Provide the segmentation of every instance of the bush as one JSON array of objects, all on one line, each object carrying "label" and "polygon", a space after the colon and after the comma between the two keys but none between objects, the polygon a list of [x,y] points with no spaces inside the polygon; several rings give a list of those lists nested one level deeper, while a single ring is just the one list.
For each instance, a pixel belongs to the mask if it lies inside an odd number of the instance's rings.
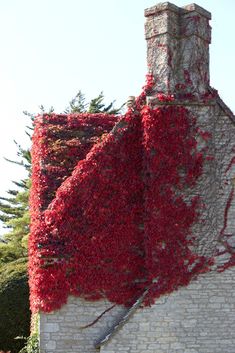
[{"label": "bush", "polygon": [[27,341],[25,347],[18,352],[21,353],[40,353],[39,350],[39,334],[38,329],[39,315],[37,314],[35,314],[31,316],[31,330],[32,330],[30,335],[27,339]]},{"label": "bush", "polygon": [[27,343],[25,347],[21,350],[20,351],[19,353],[39,353],[39,340],[38,333],[35,332],[30,336],[27,338]]},{"label": "bush", "polygon": [[0,350],[7,351],[11,351],[11,353],[17,353],[25,345],[25,340],[23,337],[29,336],[30,330],[30,321],[29,298],[28,278],[27,271],[27,259],[21,259],[9,263],[0,267],[0,311],[1,315],[0,326]]}]

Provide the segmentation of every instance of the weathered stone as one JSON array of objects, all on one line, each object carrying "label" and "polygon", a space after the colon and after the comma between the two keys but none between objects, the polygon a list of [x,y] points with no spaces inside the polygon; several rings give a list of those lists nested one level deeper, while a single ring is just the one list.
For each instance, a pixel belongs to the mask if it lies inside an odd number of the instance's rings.
[{"label": "weathered stone", "polygon": [[209,80],[209,44],[211,40],[209,21],[211,17],[210,13],[198,6],[194,4],[179,8],[172,4],[168,3],[162,3],[145,11],[146,21],[145,28],[145,32],[147,43],[147,55],[149,71],[156,79],[154,91],[170,94],[174,93],[180,95],[188,93],[192,94],[198,98],[207,91]]}]

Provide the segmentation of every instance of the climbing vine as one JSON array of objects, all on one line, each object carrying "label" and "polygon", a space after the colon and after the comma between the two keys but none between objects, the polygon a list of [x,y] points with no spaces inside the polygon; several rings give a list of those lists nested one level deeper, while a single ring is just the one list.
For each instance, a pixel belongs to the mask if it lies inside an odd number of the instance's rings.
[{"label": "climbing vine", "polygon": [[197,151],[197,140],[198,130],[195,119],[185,107],[168,104],[175,100],[173,96],[157,95],[162,105],[155,109],[148,107],[145,102],[145,97],[154,82],[150,74],[147,83],[140,97],[136,99],[135,107],[130,108],[124,116],[119,117],[102,114],[44,115],[36,119],[33,141],[33,185],[31,193],[31,207],[32,219],[29,252],[30,257],[29,264],[31,295],[31,307],[33,311],[50,311],[61,307],[71,294],[90,300],[106,298],[112,302],[129,306],[150,287],[143,304],[148,305],[158,297],[188,283],[195,276],[208,268],[209,260],[192,252],[193,239],[192,227],[198,219],[200,197],[188,197],[187,190],[195,186],[202,172],[204,159],[203,153]]}]

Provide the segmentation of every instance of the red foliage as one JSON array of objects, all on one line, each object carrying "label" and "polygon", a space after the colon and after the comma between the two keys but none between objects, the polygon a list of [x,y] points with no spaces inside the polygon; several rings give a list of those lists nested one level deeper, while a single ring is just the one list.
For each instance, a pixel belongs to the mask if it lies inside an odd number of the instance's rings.
[{"label": "red foliage", "polygon": [[168,95],[161,93],[157,93],[156,96],[159,101],[164,102],[170,102],[174,101],[174,95]]},{"label": "red foliage", "polygon": [[72,172],[78,161],[84,159],[86,155],[94,144],[98,142],[103,135],[111,130],[117,121],[117,117],[113,115],[101,114],[84,114],[58,115],[52,114],[40,116],[36,118],[33,140],[32,158],[33,160],[33,173],[34,177],[31,195],[31,212],[45,209],[54,197],[56,191],[61,184]]},{"label": "red foliage", "polygon": [[[176,106],[164,106],[152,110],[143,104],[143,95],[137,106],[137,111],[129,110],[125,116],[120,118],[114,129],[88,151],[91,146],[86,140],[81,148],[81,135],[65,148],[61,145],[55,150],[56,140],[51,137],[59,133],[55,130],[50,137],[50,126],[58,123],[59,132],[66,131],[65,121],[80,131],[87,120],[98,129],[100,123],[102,132],[106,123],[108,132],[115,121],[108,115],[45,116],[37,118],[33,141],[33,186],[31,194],[32,221],[29,253],[30,257],[29,266],[32,310],[50,311],[61,307],[66,301],[69,294],[80,296],[90,300],[106,298],[115,303],[129,305],[150,285],[151,289],[144,303],[148,304],[161,295],[170,292],[187,283],[197,274],[205,269],[207,259],[194,255],[189,247],[194,243],[191,228],[198,216],[197,212],[198,198],[185,199],[185,190],[194,186],[202,170],[203,157],[196,149],[196,122],[185,108]],[[76,160],[80,160],[69,177],[68,170],[72,169]],[[54,197],[50,190],[57,190]],[[69,164],[67,173],[63,168]]]},{"label": "red foliage", "polygon": [[194,197],[187,204],[184,200],[184,188],[194,186],[202,170],[202,155],[196,152],[196,134],[195,121],[184,107],[170,106],[152,110],[146,106],[143,112],[144,144],[144,150],[145,156],[144,160],[145,182],[144,192],[145,224],[145,259],[149,282],[157,282],[152,288],[151,300],[162,294],[173,291],[180,285],[186,285],[191,279],[195,273],[202,269],[205,264],[205,259],[197,256],[192,253],[189,247],[193,242],[190,228],[197,219],[197,206],[199,201],[198,197]]}]

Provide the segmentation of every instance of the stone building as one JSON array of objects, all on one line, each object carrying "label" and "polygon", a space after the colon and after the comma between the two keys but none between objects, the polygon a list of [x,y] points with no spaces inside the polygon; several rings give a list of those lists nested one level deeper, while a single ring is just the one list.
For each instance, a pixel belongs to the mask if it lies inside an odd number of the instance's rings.
[{"label": "stone building", "polygon": [[[235,131],[235,117],[209,83],[209,49],[211,30],[209,23],[211,14],[200,6],[193,4],[180,8],[170,3],[164,2],[145,10],[146,22],[145,32],[147,44],[147,57],[149,73],[154,77],[154,84],[147,93],[147,104],[152,109],[164,106],[184,106],[196,119],[196,123],[202,134],[197,136],[198,150],[206,154],[202,173],[195,186],[186,190],[185,199],[199,194],[202,201],[199,218],[193,226],[194,242],[192,246],[195,254],[213,260],[209,271],[199,275],[188,284],[161,296],[150,306],[142,307],[142,297],[129,307],[117,305],[110,309],[110,303],[107,299],[103,300],[91,301],[69,295],[68,301],[60,309],[49,312],[40,311],[40,352],[45,353],[73,353],[77,352],[86,353],[104,352],[109,353],[219,353],[235,353],[235,220],[234,216],[235,208],[234,192],[235,178],[235,147],[234,143]],[[42,188],[42,178],[53,170],[45,172],[46,159],[42,158],[35,173],[34,189],[41,195],[44,187],[47,194],[50,190],[50,184],[47,178]],[[68,133],[76,137],[79,133],[74,126],[68,124],[64,115],[55,122],[44,119],[42,129],[47,128],[47,124],[51,124],[52,140],[57,141],[58,137],[52,128],[53,124],[71,128]],[[112,121],[98,123],[102,130],[108,134],[118,119],[114,116]],[[39,135],[41,152],[47,142],[41,140]],[[56,161],[58,155],[54,149],[54,155],[48,156]],[[50,196],[44,206],[44,211],[51,200]],[[66,179],[61,178],[55,189]],[[130,109],[135,110],[135,103],[132,104]],[[31,273],[31,283],[35,280]],[[71,171],[76,163],[70,165]],[[34,139],[34,145],[39,142]]]}]

